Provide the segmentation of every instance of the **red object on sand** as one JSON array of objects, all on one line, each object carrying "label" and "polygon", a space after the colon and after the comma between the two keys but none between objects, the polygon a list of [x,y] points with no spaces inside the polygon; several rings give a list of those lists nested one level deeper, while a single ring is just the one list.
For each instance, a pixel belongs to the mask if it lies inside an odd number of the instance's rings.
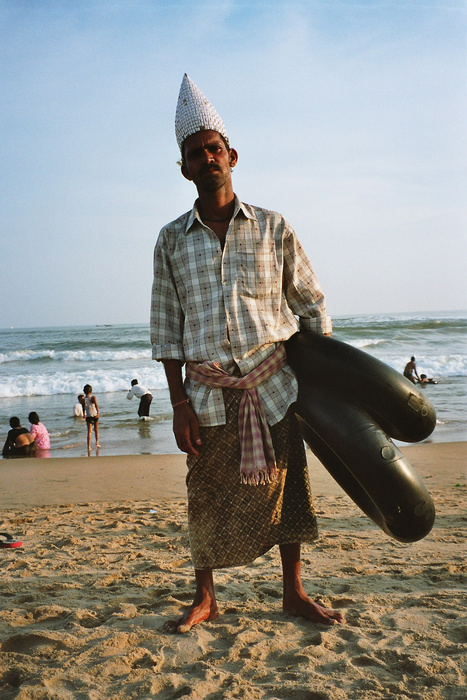
[{"label": "red object on sand", "polygon": [[12,536],[8,533],[0,532],[0,538],[6,538],[4,539],[0,539],[0,548],[14,548],[22,546],[22,541],[18,540],[14,540]]}]

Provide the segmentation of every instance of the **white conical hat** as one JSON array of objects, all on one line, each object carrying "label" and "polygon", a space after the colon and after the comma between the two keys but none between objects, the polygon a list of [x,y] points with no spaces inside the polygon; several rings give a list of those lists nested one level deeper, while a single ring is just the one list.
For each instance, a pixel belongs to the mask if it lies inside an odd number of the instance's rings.
[{"label": "white conical hat", "polygon": [[203,130],[213,130],[218,132],[228,141],[226,129],[224,124],[221,118],[215,109],[186,73],[185,73],[180,89],[176,111],[175,120],[175,129],[177,142],[181,151],[185,139],[193,134]]}]

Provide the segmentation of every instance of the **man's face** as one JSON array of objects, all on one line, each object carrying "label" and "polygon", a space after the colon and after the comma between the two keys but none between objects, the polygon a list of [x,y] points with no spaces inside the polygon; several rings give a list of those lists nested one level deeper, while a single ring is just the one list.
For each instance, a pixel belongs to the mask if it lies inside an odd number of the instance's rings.
[{"label": "man's face", "polygon": [[184,156],[182,168],[182,172],[185,178],[193,182],[199,191],[208,192],[218,190],[231,180],[231,169],[237,163],[237,155],[235,149],[228,149],[221,135],[217,131],[207,130],[198,132],[187,138],[184,144]]}]

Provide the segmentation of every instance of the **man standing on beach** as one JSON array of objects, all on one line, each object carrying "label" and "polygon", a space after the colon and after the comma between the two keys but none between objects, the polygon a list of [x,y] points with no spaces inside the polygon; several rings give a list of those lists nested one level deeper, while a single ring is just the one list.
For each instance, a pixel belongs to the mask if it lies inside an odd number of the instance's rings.
[{"label": "man standing on beach", "polygon": [[296,379],[286,360],[283,343],[300,328],[330,335],[332,325],[326,314],[322,290],[294,232],[280,214],[242,203],[233,191],[231,175],[239,156],[230,146],[223,120],[194,83],[185,75],[181,86],[176,115],[176,134],[182,157],[181,174],[195,185],[199,196],[191,210],[162,229],[155,248],[151,316],[152,357],[163,362],[174,412],[173,427],[178,447],[187,454],[188,523],[192,558],[195,570],[196,592],[192,606],[177,620],[165,624],[170,632],[187,632],[193,625],[218,616],[212,569],[248,564],[277,544],[280,548],[283,571],[283,610],[329,626],[345,620],[341,613],[316,604],[303,590],[300,572],[300,543],[317,539],[317,524],[310,491],[305,451],[292,405],[297,397]]}]

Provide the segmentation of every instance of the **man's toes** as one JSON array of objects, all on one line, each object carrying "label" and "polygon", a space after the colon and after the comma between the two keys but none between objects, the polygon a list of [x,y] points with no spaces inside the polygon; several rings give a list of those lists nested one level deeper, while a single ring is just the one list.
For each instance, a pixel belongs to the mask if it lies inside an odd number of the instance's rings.
[{"label": "man's toes", "polygon": [[163,625],[163,630],[170,633],[174,633],[177,632],[178,625],[177,621],[171,620],[167,620]]},{"label": "man's toes", "polygon": [[177,632],[182,634],[187,632],[191,629],[192,625],[190,624],[184,623],[177,625]]}]

